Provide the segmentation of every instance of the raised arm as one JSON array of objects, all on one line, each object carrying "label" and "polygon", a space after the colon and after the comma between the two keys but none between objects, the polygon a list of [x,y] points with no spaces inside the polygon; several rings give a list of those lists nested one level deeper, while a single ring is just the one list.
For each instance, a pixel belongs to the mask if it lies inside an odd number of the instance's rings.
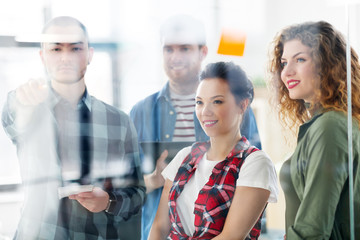
[{"label": "raised arm", "polygon": [[7,100],[3,108],[2,115],[2,124],[6,133],[11,139],[15,143],[21,134],[27,131],[27,127],[32,121],[36,121],[35,118],[43,114],[38,115],[35,111],[43,112],[37,108],[42,102],[44,102],[48,95],[48,88],[44,81],[44,80],[37,79],[35,80],[33,79],[19,86],[16,90],[9,92]]}]

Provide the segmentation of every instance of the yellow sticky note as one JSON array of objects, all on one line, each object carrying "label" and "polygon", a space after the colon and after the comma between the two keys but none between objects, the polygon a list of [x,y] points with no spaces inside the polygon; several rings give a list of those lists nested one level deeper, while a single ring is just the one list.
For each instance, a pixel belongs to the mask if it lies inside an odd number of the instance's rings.
[{"label": "yellow sticky note", "polygon": [[243,32],[239,30],[233,29],[226,29],[222,30],[221,36],[217,53],[219,54],[228,55],[239,56],[243,56],[245,47],[246,38],[246,34]]}]

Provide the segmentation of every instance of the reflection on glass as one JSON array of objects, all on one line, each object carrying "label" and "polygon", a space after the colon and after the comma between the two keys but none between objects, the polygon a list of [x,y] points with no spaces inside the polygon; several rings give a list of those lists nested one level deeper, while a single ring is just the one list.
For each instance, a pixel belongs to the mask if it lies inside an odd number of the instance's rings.
[{"label": "reflection on glass", "polygon": [[140,169],[138,146],[135,129],[127,115],[118,109],[91,96],[86,87],[85,80],[86,71],[93,58],[94,49],[90,46],[86,28],[81,22],[71,17],[56,17],[43,28],[40,57],[46,71],[46,78],[33,78],[16,87],[16,90],[10,92],[4,106],[2,117],[2,122],[5,132],[16,146],[25,198],[21,211],[21,216],[14,239],[72,239],[81,236],[85,239],[92,238],[117,239],[136,231],[139,225],[135,224],[130,228],[126,228],[126,221],[139,212],[145,198],[145,188]]},{"label": "reflection on glass", "polygon": [[[36,78],[43,77],[44,71],[38,54],[39,48],[34,44],[13,43],[14,36],[25,37],[39,33],[44,22],[53,16],[65,15],[74,16],[83,21],[89,28],[91,34],[90,38],[96,40],[94,58],[88,67],[86,80],[89,93],[109,104],[113,104],[128,112],[137,101],[160,89],[168,79],[162,68],[162,55],[158,32],[160,23],[170,15],[180,13],[189,13],[204,21],[207,32],[209,52],[204,63],[227,60],[236,62],[245,68],[255,85],[255,98],[252,104],[252,108],[256,117],[263,148],[275,163],[279,171],[284,158],[292,153],[291,146],[287,145],[282,136],[290,135],[290,131],[282,131],[275,115],[277,111],[270,111],[268,103],[269,91],[253,81],[259,79],[261,83],[265,79],[264,70],[268,45],[276,32],[285,25],[297,22],[301,19],[305,21],[324,19],[333,24],[343,33],[347,30],[343,11],[344,1],[334,1],[340,4],[335,5],[331,2],[305,0],[296,2],[292,1],[259,1],[254,2],[235,1],[199,0],[195,2],[191,0],[175,1],[155,0],[150,3],[146,0],[134,1],[91,1],[83,0],[75,1],[51,0],[37,1],[15,0],[1,3],[0,14],[0,73],[2,86],[0,90],[0,105],[3,106],[7,98],[7,93],[32,77]],[[21,182],[20,171],[15,147],[9,140],[4,131],[0,129],[0,235],[12,236],[15,231],[23,196],[16,184]],[[244,31],[248,36],[242,58],[215,54],[219,38],[219,31],[225,27],[231,27]],[[282,239],[285,225],[285,201],[280,191],[279,202],[267,207],[267,234],[262,236],[272,239]],[[360,4],[355,1],[351,1],[350,14],[350,41],[358,53],[360,34],[358,30]],[[118,50],[107,45],[110,41],[118,45]],[[273,16],[281,13],[281,20]],[[297,9],[296,13],[287,9]],[[96,43],[106,47],[100,48]]]}]

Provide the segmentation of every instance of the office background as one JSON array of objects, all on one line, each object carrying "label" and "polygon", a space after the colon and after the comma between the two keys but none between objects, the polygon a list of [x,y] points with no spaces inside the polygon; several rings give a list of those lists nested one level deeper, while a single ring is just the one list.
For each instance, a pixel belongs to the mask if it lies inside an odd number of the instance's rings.
[{"label": "office background", "polygon": [[[39,46],[34,40],[41,30],[45,22],[54,17],[64,15],[76,17],[88,27],[91,42],[95,50],[94,58],[88,69],[86,80],[90,93],[100,99],[119,108],[128,113],[133,105],[142,98],[160,89],[167,80],[162,67],[162,52],[159,36],[159,25],[169,16],[180,13],[190,14],[204,22],[206,28],[209,53],[203,64],[216,61],[233,61],[243,67],[255,85],[255,99],[252,105],[256,116],[263,148],[273,160],[279,172],[282,163],[291,155],[293,143],[290,135],[283,130],[269,104],[269,95],[266,85],[266,68],[269,45],[278,30],[290,24],[311,21],[326,20],[346,35],[349,31],[350,44],[360,53],[360,1],[312,0],[295,1],[291,0],[148,0],[14,0],[0,2],[0,106],[4,104],[7,92],[30,79],[44,76],[44,70],[38,54]],[[22,200],[21,181],[15,148],[2,130],[0,132],[0,239],[10,237],[15,230],[17,221],[20,216],[20,208]],[[217,54],[221,34],[224,29],[228,29],[246,34],[245,52],[242,57]],[[284,218],[285,204],[281,190],[278,204],[269,204],[267,212],[267,229],[274,232],[272,239],[281,238],[284,231]]]}]

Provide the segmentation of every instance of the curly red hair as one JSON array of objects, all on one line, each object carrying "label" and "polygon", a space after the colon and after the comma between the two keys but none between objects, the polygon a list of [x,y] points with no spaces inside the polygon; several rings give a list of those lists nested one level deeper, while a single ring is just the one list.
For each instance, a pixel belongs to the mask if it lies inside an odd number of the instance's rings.
[{"label": "curly red hair", "polygon": [[[346,43],[342,34],[335,29],[332,25],[324,21],[318,22],[308,22],[287,27],[277,34],[273,42],[272,56],[270,57],[269,68],[270,77],[269,84],[272,93],[276,93],[273,98],[283,124],[291,129],[295,126],[298,126],[308,120],[310,116],[306,108],[304,100],[299,100],[291,99],[287,88],[281,79],[282,66],[281,59],[284,49],[284,44],[289,41],[296,39],[311,49],[311,57],[315,63],[315,67],[319,70],[320,82],[320,91],[317,96],[318,102],[311,105],[322,106],[326,111],[333,110],[347,113],[347,84],[346,79],[347,75],[346,64]],[[360,123],[360,99],[358,95],[360,91],[360,67],[358,57],[355,51],[351,47],[351,68],[352,108],[352,116]]]}]

